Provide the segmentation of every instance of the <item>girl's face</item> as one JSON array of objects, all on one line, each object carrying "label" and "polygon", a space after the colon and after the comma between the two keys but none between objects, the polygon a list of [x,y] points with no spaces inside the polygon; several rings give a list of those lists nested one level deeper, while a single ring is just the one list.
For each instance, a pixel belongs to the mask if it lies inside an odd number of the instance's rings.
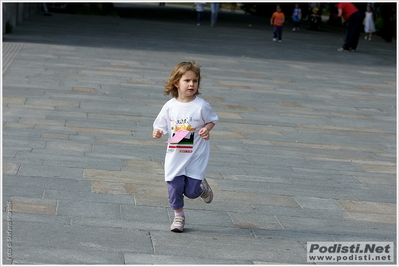
[{"label": "girl's face", "polygon": [[187,72],[183,74],[179,81],[174,84],[175,86],[178,90],[178,95],[177,100],[181,101],[182,102],[188,102],[193,101],[198,90],[198,83],[199,79],[193,71],[187,71]]},{"label": "girl's face", "polygon": [[371,7],[369,6],[367,6],[367,12],[371,12]]}]

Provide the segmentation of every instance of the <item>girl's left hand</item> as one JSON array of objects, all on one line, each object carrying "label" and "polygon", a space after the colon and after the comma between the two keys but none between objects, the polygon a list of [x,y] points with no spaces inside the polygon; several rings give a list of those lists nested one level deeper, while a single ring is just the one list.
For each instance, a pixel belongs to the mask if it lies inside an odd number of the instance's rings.
[{"label": "girl's left hand", "polygon": [[209,130],[205,127],[201,129],[200,129],[199,133],[200,137],[201,137],[206,140],[209,140],[210,138]]}]

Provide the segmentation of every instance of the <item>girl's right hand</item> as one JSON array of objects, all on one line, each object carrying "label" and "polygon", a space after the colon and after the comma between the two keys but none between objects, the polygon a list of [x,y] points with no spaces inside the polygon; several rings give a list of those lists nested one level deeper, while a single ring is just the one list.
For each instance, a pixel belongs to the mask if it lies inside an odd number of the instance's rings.
[{"label": "girl's right hand", "polygon": [[158,139],[162,137],[163,135],[163,131],[159,129],[154,129],[153,132],[153,137],[154,139]]}]

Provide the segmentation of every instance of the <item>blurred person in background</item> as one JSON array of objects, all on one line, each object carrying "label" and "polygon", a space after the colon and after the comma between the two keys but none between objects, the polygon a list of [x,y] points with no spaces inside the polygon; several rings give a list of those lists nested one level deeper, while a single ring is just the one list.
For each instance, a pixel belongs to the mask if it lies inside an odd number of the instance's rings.
[{"label": "blurred person in background", "polygon": [[345,21],[346,26],[345,39],[344,43],[342,47],[338,49],[339,52],[356,51],[361,31],[362,23],[363,21],[362,16],[358,9],[351,3],[341,2],[337,4],[338,13],[338,17],[342,17]]}]

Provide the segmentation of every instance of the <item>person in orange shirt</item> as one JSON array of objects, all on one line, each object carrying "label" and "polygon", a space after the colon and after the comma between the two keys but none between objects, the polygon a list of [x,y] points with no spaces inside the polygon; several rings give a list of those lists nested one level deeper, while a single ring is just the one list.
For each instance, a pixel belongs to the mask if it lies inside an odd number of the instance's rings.
[{"label": "person in orange shirt", "polygon": [[273,41],[275,41],[278,39],[279,42],[283,41],[282,40],[282,36],[283,24],[285,20],[285,16],[284,15],[281,11],[281,7],[278,5],[277,4],[276,10],[277,11],[273,13],[270,22],[272,26],[273,24],[273,32],[274,36],[273,37]]}]

